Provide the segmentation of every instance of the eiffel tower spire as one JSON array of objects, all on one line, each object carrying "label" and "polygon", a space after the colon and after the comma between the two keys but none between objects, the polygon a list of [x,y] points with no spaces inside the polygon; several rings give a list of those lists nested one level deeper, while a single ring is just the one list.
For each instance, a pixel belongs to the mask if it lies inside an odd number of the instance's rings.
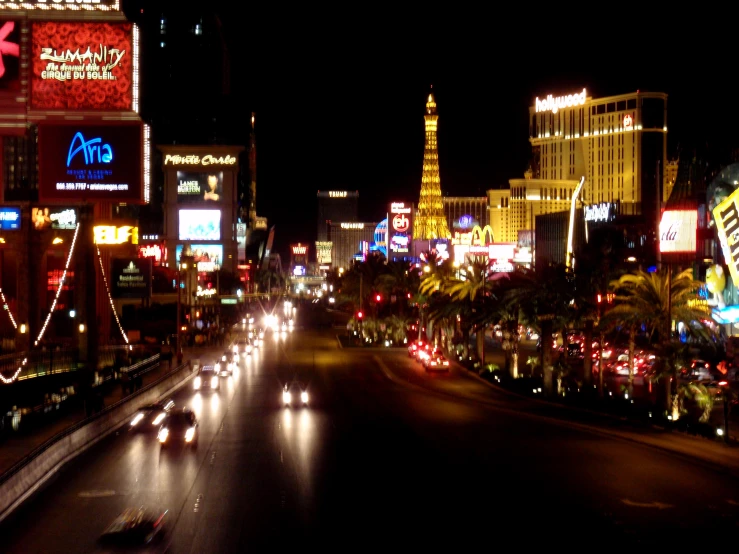
[{"label": "eiffel tower spire", "polygon": [[413,228],[413,238],[419,240],[442,239],[450,238],[451,236],[444,213],[441,193],[437,141],[437,130],[438,120],[437,109],[434,94],[430,92],[426,103],[425,126],[425,143],[420,197]]}]

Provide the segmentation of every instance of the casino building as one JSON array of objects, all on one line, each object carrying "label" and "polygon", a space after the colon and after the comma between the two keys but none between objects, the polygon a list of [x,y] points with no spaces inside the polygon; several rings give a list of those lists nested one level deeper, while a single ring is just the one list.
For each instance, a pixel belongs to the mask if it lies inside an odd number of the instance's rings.
[{"label": "casino building", "polygon": [[16,351],[51,341],[84,344],[83,352],[114,341],[127,344],[128,338],[110,309],[115,298],[149,298],[151,278],[151,262],[137,258],[139,232],[134,207],[147,204],[150,196],[150,131],[139,115],[139,29],[122,13],[119,0],[54,3],[38,0],[19,3],[0,2],[0,27],[4,36],[0,69],[0,137],[2,141],[0,200],[0,287],[4,314],[0,314],[0,335],[14,339]]},{"label": "casino building", "polygon": [[381,223],[377,222],[332,222],[329,226],[329,238],[332,245],[331,255],[333,267],[348,269],[357,256],[365,256],[369,254],[371,245],[376,244],[377,229],[381,227]]}]

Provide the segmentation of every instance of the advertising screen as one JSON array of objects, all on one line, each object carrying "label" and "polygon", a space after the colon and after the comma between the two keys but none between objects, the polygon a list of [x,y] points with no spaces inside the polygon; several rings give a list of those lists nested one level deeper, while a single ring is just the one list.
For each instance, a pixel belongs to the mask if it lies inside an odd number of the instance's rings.
[{"label": "advertising screen", "polygon": [[49,11],[49,8],[53,7],[54,11],[63,11],[67,10],[72,11],[118,11],[120,8],[120,0],[24,0],[22,2],[7,2],[4,0],[0,0],[0,8],[5,9],[15,9],[30,10],[39,9]]},{"label": "advertising screen", "polygon": [[223,197],[223,172],[198,173],[177,171],[177,201],[181,203],[211,201],[216,202],[222,201]]},{"label": "advertising screen", "polygon": [[21,210],[17,207],[0,206],[0,230],[19,230],[21,227]]},{"label": "advertising screen", "polygon": [[677,210],[673,211],[667,210],[663,212],[660,224],[660,253],[695,253],[696,249],[697,223],[697,211],[693,210]]},{"label": "advertising screen", "polygon": [[40,124],[38,133],[39,155],[39,196],[42,201],[86,201],[141,202],[143,192],[143,131],[140,123],[118,123],[107,125]]},{"label": "advertising screen", "polygon": [[151,295],[152,273],[152,260],[147,258],[121,259],[115,258],[111,260],[111,298],[149,298]]},{"label": "advertising screen", "polygon": [[0,93],[8,92],[12,94],[17,93],[20,89],[19,69],[20,65],[20,22],[14,21],[0,20]]},{"label": "advertising screen", "polygon": [[[210,244],[206,245],[202,244],[191,244],[190,248],[193,254],[194,262],[199,264],[204,263],[211,263],[219,267],[223,259],[223,245],[217,244]],[[183,249],[183,245],[176,245],[176,263],[179,264]]]},{"label": "advertising screen", "polygon": [[34,207],[31,211],[31,220],[35,230],[41,231],[46,229],[65,230],[75,230],[78,220],[76,208],[58,207]]},{"label": "advertising screen", "polygon": [[411,206],[401,202],[392,202],[388,213],[389,239],[389,249],[391,253],[405,254],[410,252],[412,231],[411,226],[412,210]]},{"label": "advertising screen", "polygon": [[129,23],[45,21],[31,23],[31,105],[33,109],[133,110],[133,25]]},{"label": "advertising screen", "polygon": [[179,240],[220,240],[221,236],[220,226],[221,220],[221,210],[195,210],[181,209],[179,212]]}]

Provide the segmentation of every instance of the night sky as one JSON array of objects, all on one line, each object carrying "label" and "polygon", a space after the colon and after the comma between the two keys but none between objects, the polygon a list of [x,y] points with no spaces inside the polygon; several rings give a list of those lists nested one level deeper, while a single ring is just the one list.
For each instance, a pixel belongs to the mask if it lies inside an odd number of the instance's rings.
[{"label": "night sky", "polygon": [[431,83],[438,103],[440,171],[443,194],[453,196],[484,195],[489,188],[507,188],[509,179],[522,177],[529,160],[528,109],[537,96],[570,94],[586,88],[589,96],[600,97],[642,90],[668,93],[669,156],[682,145],[739,143],[735,136],[739,114],[733,81],[734,51],[727,35],[707,29],[716,25],[693,13],[686,19],[674,14],[670,21],[610,13],[587,22],[564,17],[559,21],[549,14],[500,14],[488,11],[452,13],[448,10],[410,17],[377,8],[348,13],[321,10],[311,3],[301,12],[290,11],[276,20],[256,13],[247,18],[221,14],[231,54],[234,90],[257,115],[258,213],[276,225],[276,250],[286,256],[289,243],[315,241],[317,190],[359,190],[361,218],[365,221],[380,221],[390,201],[418,201],[423,155],[425,102]]}]

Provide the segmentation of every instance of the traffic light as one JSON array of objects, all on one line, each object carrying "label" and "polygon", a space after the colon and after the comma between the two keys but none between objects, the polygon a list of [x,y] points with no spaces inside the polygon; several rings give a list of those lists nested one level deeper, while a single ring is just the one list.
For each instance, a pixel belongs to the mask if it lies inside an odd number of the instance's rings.
[{"label": "traffic light", "polygon": [[357,319],[361,320],[363,317],[363,313],[362,311],[358,311],[357,314]]},{"label": "traffic light", "polygon": [[381,295],[379,294],[377,294],[375,298],[376,298],[376,302],[380,302],[381,300]]}]

